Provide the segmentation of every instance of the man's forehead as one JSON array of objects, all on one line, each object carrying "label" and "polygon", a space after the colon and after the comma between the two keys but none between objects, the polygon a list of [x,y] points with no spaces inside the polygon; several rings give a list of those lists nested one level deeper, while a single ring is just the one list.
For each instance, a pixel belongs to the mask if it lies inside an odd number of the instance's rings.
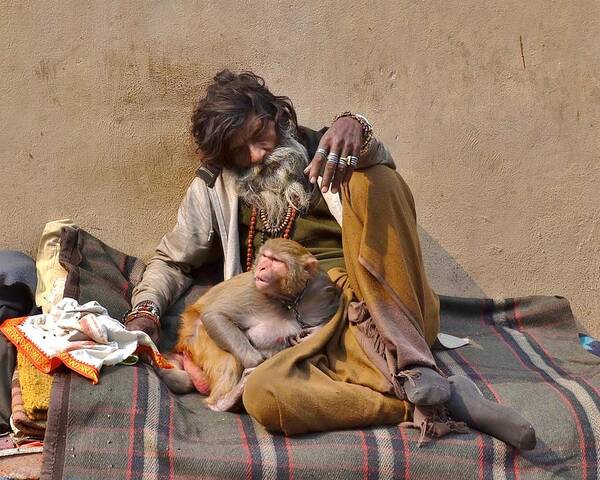
[{"label": "man's forehead", "polygon": [[260,125],[262,122],[262,118],[257,115],[253,113],[248,115],[243,124],[241,128],[235,130],[232,135],[229,144],[232,149],[245,144]]}]

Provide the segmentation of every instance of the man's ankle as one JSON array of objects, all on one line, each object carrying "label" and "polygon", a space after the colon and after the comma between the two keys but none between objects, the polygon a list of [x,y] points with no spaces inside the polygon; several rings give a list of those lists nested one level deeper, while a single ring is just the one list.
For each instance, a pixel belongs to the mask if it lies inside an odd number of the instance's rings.
[{"label": "man's ankle", "polygon": [[416,405],[425,405],[429,406],[443,404],[449,400],[451,391],[450,386],[447,380],[435,370],[435,367],[423,366],[411,366],[397,374],[397,378],[404,379],[403,386],[408,401]]}]

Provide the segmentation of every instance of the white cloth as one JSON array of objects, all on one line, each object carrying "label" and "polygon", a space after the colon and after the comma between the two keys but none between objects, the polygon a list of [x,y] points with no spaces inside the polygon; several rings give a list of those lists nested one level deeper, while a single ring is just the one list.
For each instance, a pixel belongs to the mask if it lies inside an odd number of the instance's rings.
[{"label": "white cloth", "polygon": [[139,345],[149,347],[158,354],[156,346],[146,333],[139,331],[127,331],[121,323],[109,316],[107,310],[94,300],[81,306],[75,299],[63,298],[46,314],[29,316],[17,327],[27,339],[39,349],[47,359],[60,358],[66,354],[79,363],[91,366],[98,372],[103,365],[114,365],[120,363],[134,353]]}]

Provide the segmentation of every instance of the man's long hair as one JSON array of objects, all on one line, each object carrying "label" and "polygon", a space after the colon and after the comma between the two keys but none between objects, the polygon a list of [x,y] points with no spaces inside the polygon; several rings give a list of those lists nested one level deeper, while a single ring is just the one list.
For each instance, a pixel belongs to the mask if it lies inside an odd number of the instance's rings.
[{"label": "man's long hair", "polygon": [[201,155],[203,163],[226,167],[231,167],[225,148],[232,135],[241,128],[249,114],[255,114],[262,118],[267,118],[273,120],[277,127],[278,133],[296,131],[297,117],[291,100],[285,96],[274,96],[265,85],[264,79],[251,72],[244,72],[236,74],[226,69],[218,73],[213,79],[213,83],[208,86],[206,96],[200,99],[197,106],[192,115],[192,133]]}]

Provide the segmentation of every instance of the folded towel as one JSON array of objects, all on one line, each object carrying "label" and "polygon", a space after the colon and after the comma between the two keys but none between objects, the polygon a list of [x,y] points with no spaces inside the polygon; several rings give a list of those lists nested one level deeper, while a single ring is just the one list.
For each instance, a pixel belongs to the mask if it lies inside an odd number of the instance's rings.
[{"label": "folded towel", "polygon": [[31,420],[46,420],[52,383],[52,377],[45,373],[40,372],[21,352],[17,352],[17,366],[19,383],[23,402],[24,411]]}]

